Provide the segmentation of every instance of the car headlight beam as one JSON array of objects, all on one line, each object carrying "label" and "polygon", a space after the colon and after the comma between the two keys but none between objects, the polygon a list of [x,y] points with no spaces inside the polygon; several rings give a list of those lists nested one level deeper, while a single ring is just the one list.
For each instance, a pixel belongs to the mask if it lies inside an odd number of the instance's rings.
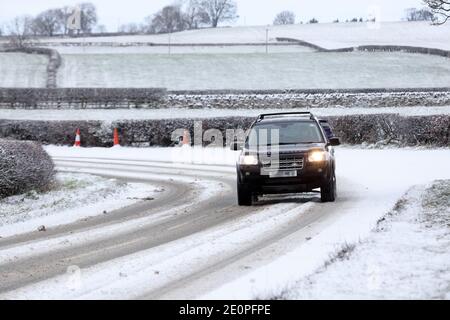
[{"label": "car headlight beam", "polygon": [[321,162],[326,161],[326,152],[317,150],[318,151],[314,151],[309,154],[308,159],[309,162]]},{"label": "car headlight beam", "polygon": [[243,165],[258,165],[258,158],[254,155],[244,155],[240,157],[240,164]]}]

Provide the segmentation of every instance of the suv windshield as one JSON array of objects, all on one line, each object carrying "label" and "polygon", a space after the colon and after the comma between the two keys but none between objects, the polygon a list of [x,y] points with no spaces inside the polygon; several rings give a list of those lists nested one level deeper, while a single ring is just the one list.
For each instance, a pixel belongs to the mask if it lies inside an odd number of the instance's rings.
[{"label": "suv windshield", "polygon": [[277,145],[299,144],[308,143],[320,143],[324,141],[320,130],[317,124],[313,121],[291,121],[289,122],[261,123],[256,125],[251,129],[246,146],[249,147]]}]

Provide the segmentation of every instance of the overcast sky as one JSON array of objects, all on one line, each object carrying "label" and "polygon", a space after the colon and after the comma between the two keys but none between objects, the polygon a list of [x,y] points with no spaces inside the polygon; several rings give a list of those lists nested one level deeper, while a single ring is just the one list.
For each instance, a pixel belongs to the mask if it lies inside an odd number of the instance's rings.
[{"label": "overcast sky", "polygon": [[[402,19],[406,8],[423,6],[422,0],[302,0],[237,0],[240,18],[236,21],[234,25],[258,25],[271,24],[276,13],[285,10],[291,10],[295,12],[298,21],[306,21],[314,17],[321,22],[330,22],[339,17],[340,21],[357,17],[366,17],[370,8],[378,8],[379,16],[381,21],[398,21]],[[173,0],[90,0],[97,6],[99,17],[99,23],[105,25],[109,31],[116,31],[118,25],[131,22],[142,22],[145,17],[150,15],[157,11],[165,5],[173,3]],[[34,15],[49,8],[66,6],[70,6],[83,1],[79,0],[0,0],[0,24],[5,23],[15,16],[26,14]]]}]

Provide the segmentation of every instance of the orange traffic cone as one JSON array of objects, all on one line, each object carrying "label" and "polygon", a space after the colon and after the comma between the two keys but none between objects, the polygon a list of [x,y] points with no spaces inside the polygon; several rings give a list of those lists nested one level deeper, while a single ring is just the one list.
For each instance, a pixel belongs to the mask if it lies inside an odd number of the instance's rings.
[{"label": "orange traffic cone", "polygon": [[81,145],[80,129],[77,129],[76,131],[76,135],[75,140],[74,147],[80,147]]},{"label": "orange traffic cone", "polygon": [[188,130],[184,130],[183,138],[182,143],[183,146],[188,146],[190,145],[190,141],[189,132]]},{"label": "orange traffic cone", "polygon": [[119,138],[118,129],[116,128],[114,128],[114,146],[120,146]]}]

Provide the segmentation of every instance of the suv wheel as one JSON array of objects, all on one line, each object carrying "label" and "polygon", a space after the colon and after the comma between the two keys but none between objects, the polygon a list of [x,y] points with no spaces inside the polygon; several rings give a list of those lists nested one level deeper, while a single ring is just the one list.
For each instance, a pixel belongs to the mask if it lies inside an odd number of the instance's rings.
[{"label": "suv wheel", "polygon": [[249,190],[248,187],[242,184],[238,183],[237,187],[238,199],[238,205],[241,206],[251,206],[252,204],[252,194]]},{"label": "suv wheel", "polygon": [[329,182],[325,184],[325,185],[321,187],[321,201],[324,202],[334,202],[336,199],[336,177],[334,171]]}]

